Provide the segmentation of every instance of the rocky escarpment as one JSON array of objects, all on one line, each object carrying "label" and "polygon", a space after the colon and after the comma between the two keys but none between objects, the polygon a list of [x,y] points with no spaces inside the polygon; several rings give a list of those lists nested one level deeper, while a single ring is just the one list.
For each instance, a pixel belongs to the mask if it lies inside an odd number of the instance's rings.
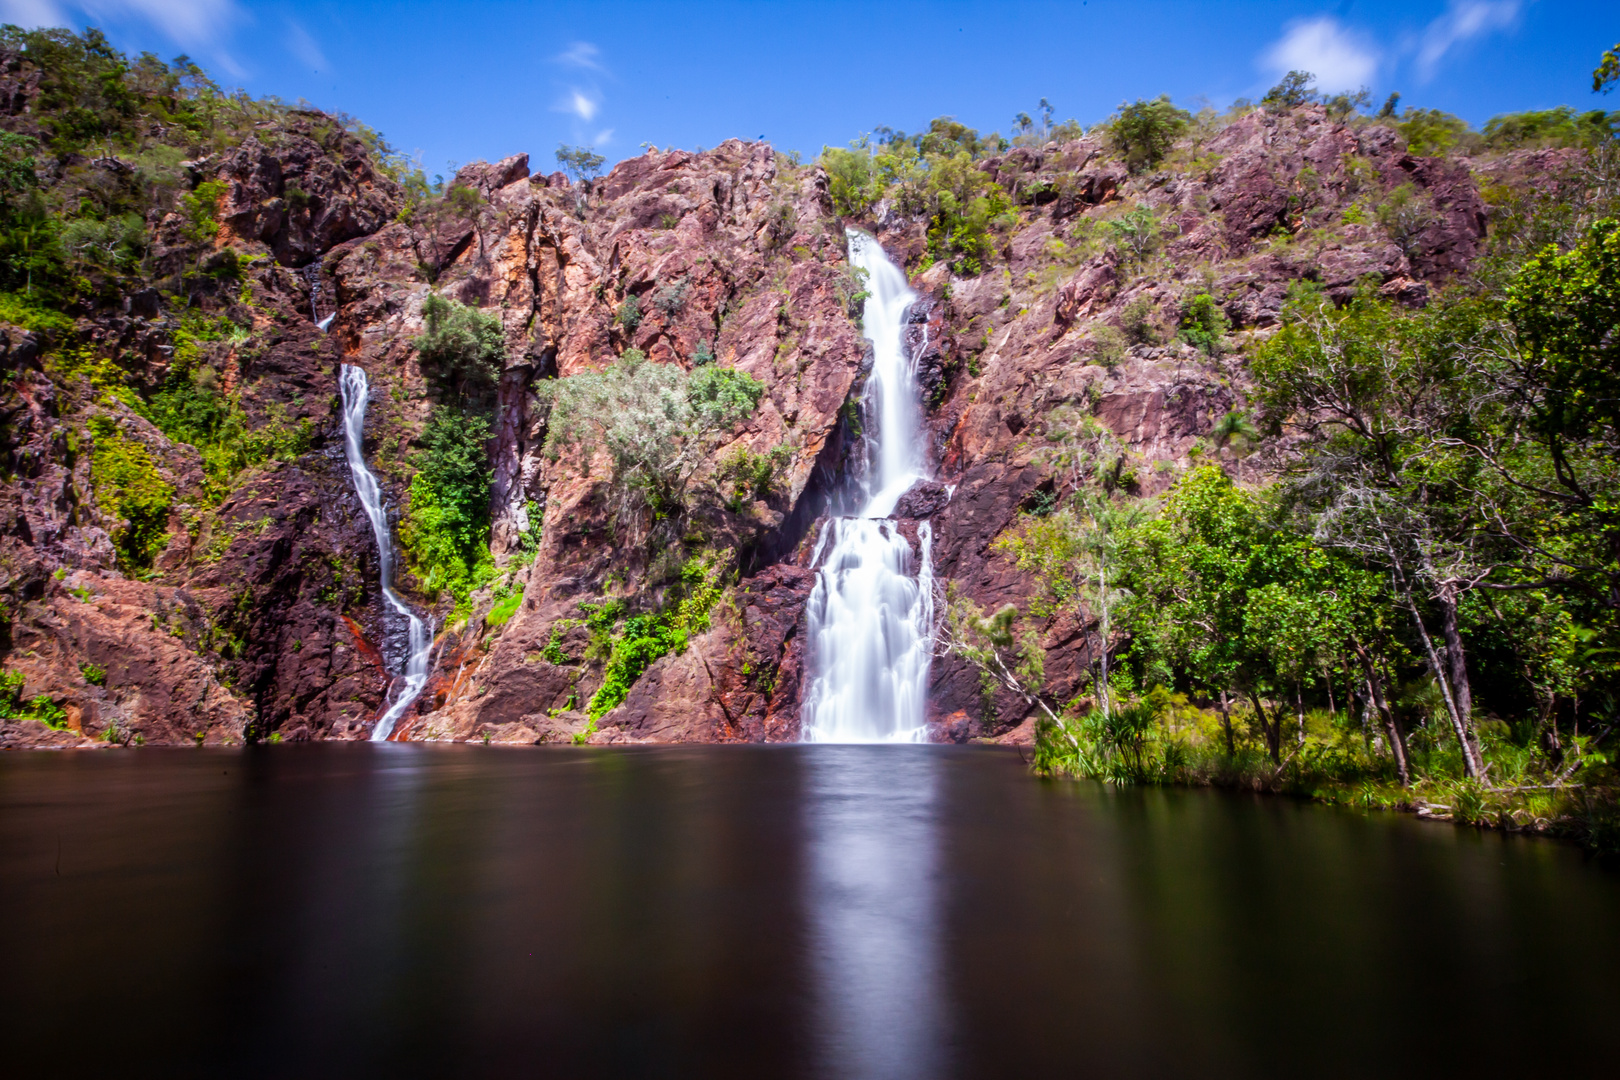
[{"label": "rocky escarpment", "polygon": [[[1253,111],[1183,147],[1161,171],[1131,174],[1099,139],[1014,149],[975,164],[1017,200],[987,267],[964,277],[928,257],[926,222],[881,203],[867,221],[840,219],[820,168],[793,164],[764,144],[731,141],[703,154],[649,151],[588,186],[532,174],[526,156],[464,167],[451,185],[477,193],[456,211],[403,213],[407,197],[360,143],[311,114],[191,166],[197,181],[223,184],[215,250],[244,260],[242,289],[197,301],[248,331],[188,345],[241,404],[248,426],[292,433],[277,452],[217,480],[194,448],[172,440],[87,374],[48,360],[39,334],[0,327],[14,372],[3,403],[9,478],[0,488],[10,633],[7,667],[26,676],[23,698],[49,697],[68,718],[56,731],[26,718],[0,721],[0,739],[11,745],[98,738],[166,742],[365,737],[403,660],[403,632],[380,607],[375,551],[343,463],[335,376],[341,362],[365,367],[373,385],[365,448],[396,509],[406,502],[413,450],[435,398],[414,349],[428,296],[439,294],[497,316],[508,360],[496,388],[490,545],[499,574],[460,619],[406,575],[404,593],[437,617],[443,636],[430,686],[399,727],[403,739],[786,740],[798,737],[804,603],[814,578],[808,562],[826,495],[850,461],[852,419],[869,353],[852,313],[860,290],[843,257],[846,224],[872,230],[922,294],[909,315],[937,478],[902,499],[899,517],[932,520],[936,571],[983,605],[1028,604],[1030,584],[993,545],[1021,509],[1067,481],[1050,449],[1086,418],[1110,435],[1117,482],[1151,495],[1200,454],[1260,476],[1283,447],[1214,445],[1211,428],[1246,402],[1245,350],[1275,326],[1290,290],[1307,281],[1335,300],[1367,287],[1414,304],[1470,265],[1484,237],[1487,212],[1468,162],[1411,157],[1391,128],[1338,122],[1311,106],[1285,115]],[[629,614],[657,610],[670,586],[669,552],[650,552],[612,511],[602,463],[547,458],[544,381],[600,368],[629,348],[687,370],[711,357],[764,383],[762,403],[703,470],[738,450],[779,455],[774,481],[744,498],[710,499],[691,513],[682,550],[730,573],[702,631],[639,675],[621,705],[591,723],[582,708],[603,680],[604,628],[589,616],[611,600]],[[143,452],[171,492],[163,549],[142,575],[121,564],[109,537],[126,527],[93,478],[92,422]],[[82,338],[153,389],[171,368],[182,315],[156,292],[80,318]],[[940,739],[1002,734],[1024,719],[1020,702],[983,699],[973,673],[947,660],[936,664],[930,709]],[[1080,692],[1082,615],[1070,609],[1040,626],[1049,684],[1060,699]],[[1224,353],[1212,356],[1170,335],[1193,293],[1212,295],[1231,326]],[[1421,209],[1400,220],[1371,213],[1398,191]],[[506,619],[488,617],[499,589],[523,598]]]}]

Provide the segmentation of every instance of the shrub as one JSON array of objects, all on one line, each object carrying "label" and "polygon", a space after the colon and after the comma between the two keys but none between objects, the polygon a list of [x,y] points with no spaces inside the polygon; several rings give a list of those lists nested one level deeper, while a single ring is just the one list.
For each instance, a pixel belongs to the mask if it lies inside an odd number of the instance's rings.
[{"label": "shrub", "polygon": [[1151,101],[1137,100],[1134,104],[1122,103],[1108,123],[1110,139],[1132,169],[1156,166],[1191,122],[1191,114],[1174,106],[1166,94]]},{"label": "shrub", "polygon": [[774,488],[781,470],[792,457],[792,448],[783,444],[779,444],[763,454],[740,447],[722,459],[716,472],[716,481],[725,497],[728,508],[735,513],[749,500],[767,498]]},{"label": "shrub", "polygon": [[1578,114],[1567,105],[1552,109],[1500,115],[1488,121],[1482,132],[1485,145],[1492,149],[1505,150],[1529,146],[1548,147],[1588,147],[1600,145],[1620,135],[1620,112],[1590,111]]},{"label": "shrub", "polygon": [[1163,332],[1158,305],[1149,296],[1140,296],[1125,306],[1120,315],[1120,329],[1130,345],[1158,345],[1163,339]]},{"label": "shrub", "polygon": [[1419,246],[1421,234],[1434,223],[1436,216],[1428,198],[1411,184],[1407,183],[1396,187],[1377,208],[1375,215],[1378,222],[1386,231],[1394,243],[1408,256],[1415,254]]},{"label": "shrub", "polygon": [[689,279],[684,276],[659,289],[652,295],[652,305],[671,319],[684,308],[689,287]]},{"label": "shrub", "polygon": [[1443,154],[1454,148],[1468,149],[1476,138],[1464,120],[1436,109],[1414,109],[1408,108],[1396,126],[1407,140],[1409,152],[1417,156],[1430,156]]},{"label": "shrub", "polygon": [[705,340],[700,340],[694,350],[690,360],[691,364],[695,367],[707,365],[713,363],[715,359],[715,355],[709,343]]},{"label": "shrub", "polygon": [[440,295],[430,295],[423,303],[424,333],[413,340],[424,375],[438,392],[462,404],[486,399],[505,364],[506,354],[503,331],[499,319]]},{"label": "shrub", "polygon": [[745,373],[711,364],[695,368],[689,375],[674,365],[650,363],[638,353],[629,353],[600,372],[585,372],[544,383],[539,390],[552,404],[545,451],[555,461],[564,451],[577,451],[586,470],[598,449],[606,452],[612,469],[611,484],[622,515],[650,509],[655,520],[684,513],[690,479],[716,447],[728,439],[735,424],[755,411],[765,386]]},{"label": "shrub", "polygon": [[433,595],[443,589],[451,593],[464,615],[469,592],[485,584],[495,573],[488,547],[490,486],[492,475],[486,448],[490,424],[485,417],[440,405],[434,409],[411,461],[417,471],[410,484],[410,507],[401,529],[401,540],[422,583],[423,590]]},{"label": "shrub", "polygon": [[1223,337],[1230,325],[1227,317],[1213,296],[1206,292],[1196,294],[1183,303],[1181,319],[1181,331],[1184,339],[1210,356],[1216,356],[1220,353]]},{"label": "shrub", "polygon": [[147,447],[122,435],[113,421],[103,415],[90,419],[89,428],[93,441],[91,476],[99,508],[115,522],[111,535],[121,558],[132,569],[147,569],[168,542],[166,530],[174,490],[159,474]]},{"label": "shrub", "polygon": [[639,297],[634,294],[628,294],[616,310],[613,321],[622,327],[626,333],[633,333],[637,328],[642,320],[643,316]]},{"label": "shrub", "polygon": [[671,652],[684,653],[691,636],[709,629],[711,610],[724,588],[723,567],[712,560],[693,557],[682,566],[677,583],[669,592],[663,609],[654,614],[638,615],[627,619],[622,634],[613,640],[601,686],[591,699],[586,709],[593,722],[621,703],[632,685],[652,663]]},{"label": "shrub", "polygon": [[37,695],[24,703],[21,696],[26,679],[22,672],[5,672],[0,678],[0,719],[13,719],[36,720],[53,729],[66,728],[66,714],[64,709],[47,695]]}]

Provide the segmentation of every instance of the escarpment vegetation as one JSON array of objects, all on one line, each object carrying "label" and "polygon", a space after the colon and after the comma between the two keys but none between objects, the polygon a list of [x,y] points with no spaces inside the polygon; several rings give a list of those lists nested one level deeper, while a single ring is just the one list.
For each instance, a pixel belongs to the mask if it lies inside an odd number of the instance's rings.
[{"label": "escarpment vegetation", "polygon": [[821,515],[863,461],[867,282],[848,263],[845,228],[871,232],[918,292],[904,331],[924,397],[929,481],[899,501],[902,531],[930,518],[939,618],[930,707],[935,737],[1030,742],[1040,769],[1132,782],[1225,782],[1519,827],[1562,828],[1611,845],[1620,527],[1613,521],[1620,235],[1615,113],[1565,108],[1496,117],[1479,130],[1437,111],[1315,92],[1305,72],[1224,112],[1143,98],[1089,128],[1042,106],[989,136],[942,117],[918,135],[881,127],[810,162],[736,139],[703,153],[653,150],[612,167],[587,148],[561,147],[548,177],[521,155],[431,179],[358,120],[221,90],[187,59],[124,58],[96,33],[0,31],[0,349],[5,352],[1,561],[10,743],[165,742],[364,737],[403,661],[402,631],[378,602],[376,553],[339,451],[336,365],[363,365],[373,388],[364,440],[406,555],[397,584],[437,631],[435,667],[401,737],[526,742],[797,738],[806,662],[801,633]]}]

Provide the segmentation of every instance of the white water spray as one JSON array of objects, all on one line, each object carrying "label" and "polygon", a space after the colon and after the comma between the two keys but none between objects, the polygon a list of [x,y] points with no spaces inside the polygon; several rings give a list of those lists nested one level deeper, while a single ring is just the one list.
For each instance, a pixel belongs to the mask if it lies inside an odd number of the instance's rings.
[{"label": "white water spray", "polygon": [[861,411],[866,467],[859,481],[857,514],[828,520],[818,541],[812,565],[821,565],[806,614],[815,675],[804,703],[801,726],[805,742],[927,742],[925,711],[934,615],[930,525],[925,521],[918,526],[920,558],[888,515],[905,492],[925,474],[915,360],[904,347],[905,312],[917,296],[874,238],[849,230],[850,263],[866,271],[869,294],[863,312],[864,333],[873,346],[874,360]]},{"label": "white water spray", "polygon": [[430,627],[405,604],[392,587],[393,553],[390,530],[379,484],[366,465],[363,456],[363,429],[369,389],[366,372],[358,366],[342,364],[340,386],[344,411],[345,452],[358,496],[371,524],[379,554],[379,575],[383,597],[393,610],[408,619],[408,660],[401,691],[378,721],[371,734],[372,741],[386,741],[398,719],[420,694],[427,681],[433,639]]}]

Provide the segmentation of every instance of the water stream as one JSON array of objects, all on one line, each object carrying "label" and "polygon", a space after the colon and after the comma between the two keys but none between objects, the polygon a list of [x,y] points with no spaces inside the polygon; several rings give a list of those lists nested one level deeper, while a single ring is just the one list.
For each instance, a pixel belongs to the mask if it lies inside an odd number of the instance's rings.
[{"label": "water stream", "polygon": [[389,738],[398,719],[420,694],[427,680],[433,643],[432,628],[406,605],[393,588],[394,556],[390,529],[379,483],[366,465],[363,453],[363,431],[369,388],[368,376],[361,367],[342,364],[340,380],[344,421],[345,451],[357,494],[371,524],[379,554],[379,575],[383,597],[390,608],[408,621],[408,656],[404,677],[396,695],[374,727],[371,737],[372,741],[384,741]]},{"label": "water stream", "polygon": [[807,614],[814,677],[802,711],[803,739],[812,742],[925,742],[926,689],[932,653],[933,595],[930,528],[926,521],[918,524],[918,552],[888,517],[902,495],[926,474],[915,358],[904,345],[905,315],[917,296],[874,238],[852,230],[848,232],[850,262],[868,274],[862,327],[875,353],[861,408],[864,466],[845,495],[846,515],[829,519],[818,539],[812,565],[820,566]]}]

